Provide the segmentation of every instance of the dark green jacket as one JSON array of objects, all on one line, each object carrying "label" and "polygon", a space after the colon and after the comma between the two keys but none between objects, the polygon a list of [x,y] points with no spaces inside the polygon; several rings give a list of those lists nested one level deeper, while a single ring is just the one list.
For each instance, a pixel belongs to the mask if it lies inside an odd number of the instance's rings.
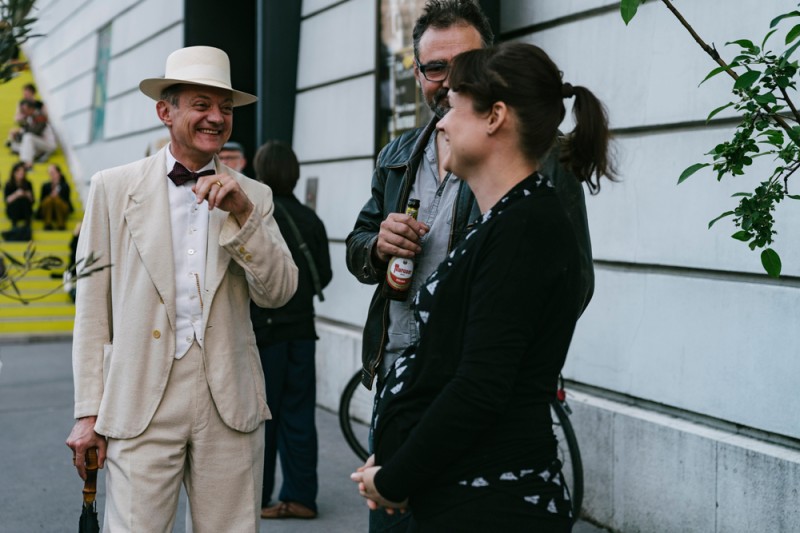
[{"label": "dark green jacket", "polygon": [[[346,240],[346,260],[349,271],[361,282],[367,284],[378,284],[370,304],[362,338],[362,382],[367,388],[371,387],[383,356],[387,338],[389,303],[381,294],[381,286],[385,281],[386,264],[375,262],[372,253],[382,221],[391,213],[404,211],[426,145],[437,124],[435,119],[425,127],[406,132],[386,145],[379,154],[372,178],[372,195],[360,212],[354,227]],[[591,249],[583,189],[578,180],[558,163],[558,150],[553,150],[539,171],[552,179],[558,196],[576,232],[581,254],[581,279],[585,296],[584,309],[593,294],[594,280]],[[467,234],[468,227],[481,215],[474,197],[466,182],[461,182],[452,215],[451,233],[448,248],[448,252]]]}]

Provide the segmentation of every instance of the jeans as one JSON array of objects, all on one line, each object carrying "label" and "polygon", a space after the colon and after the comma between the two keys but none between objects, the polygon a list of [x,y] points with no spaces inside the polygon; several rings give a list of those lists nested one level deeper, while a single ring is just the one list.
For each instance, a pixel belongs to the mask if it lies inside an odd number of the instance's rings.
[{"label": "jeans", "polygon": [[315,511],[318,486],[317,472],[318,444],[315,422],[316,385],[315,370],[315,340],[297,340],[274,343],[266,346],[258,345],[265,377],[268,406],[272,414],[272,419],[265,422],[265,453],[262,498],[262,508],[269,505],[274,486],[276,454],[280,454],[283,482],[278,497],[279,501],[300,503]]}]

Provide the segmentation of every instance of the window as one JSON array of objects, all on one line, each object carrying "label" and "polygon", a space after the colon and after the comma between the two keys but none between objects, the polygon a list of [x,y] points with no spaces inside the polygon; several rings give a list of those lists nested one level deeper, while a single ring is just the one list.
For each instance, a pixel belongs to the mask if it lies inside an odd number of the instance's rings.
[{"label": "window", "polygon": [[91,142],[103,139],[104,135],[105,109],[107,97],[107,87],[108,71],[111,54],[111,24],[108,24],[99,30],[98,34],[97,57],[95,75],[94,91],[92,105]]},{"label": "window", "polygon": [[405,131],[424,125],[431,119],[432,113],[424,101],[414,77],[414,58],[412,34],[413,27],[425,4],[425,0],[381,0],[380,5],[381,12],[379,33],[378,54],[377,123],[376,141],[378,145],[378,149]]}]

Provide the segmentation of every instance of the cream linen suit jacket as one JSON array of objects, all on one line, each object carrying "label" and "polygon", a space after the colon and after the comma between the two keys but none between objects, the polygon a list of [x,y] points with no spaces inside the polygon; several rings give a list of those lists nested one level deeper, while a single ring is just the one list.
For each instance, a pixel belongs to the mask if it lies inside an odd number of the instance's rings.
[{"label": "cream linen suit jacket", "polygon": [[[100,265],[110,262],[113,266],[78,281],[73,348],[73,364],[76,418],[97,415],[95,431],[110,438],[133,438],[146,430],[163,396],[175,354],[176,297],[166,163],[166,147],[153,156],[121,167],[104,170],[93,176],[76,258],[80,259],[90,252],[100,255]],[[224,167],[215,155],[216,171],[235,177],[254,205],[254,211],[241,229],[231,215],[217,208],[209,213],[207,257],[203,292],[204,362],[211,394],[221,418],[229,427],[242,432],[251,432],[270,416],[265,397],[264,379],[249,314],[249,299],[265,308],[285,305],[297,289],[297,269],[273,217],[272,192],[267,186]]]}]

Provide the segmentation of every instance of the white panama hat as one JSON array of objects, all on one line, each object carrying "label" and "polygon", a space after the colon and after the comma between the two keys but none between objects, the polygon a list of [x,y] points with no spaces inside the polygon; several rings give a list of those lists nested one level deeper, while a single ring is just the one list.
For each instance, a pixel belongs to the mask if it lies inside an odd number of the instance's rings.
[{"label": "white panama hat", "polygon": [[232,92],[234,106],[246,105],[258,101],[256,96],[236,90],[231,87],[229,58],[225,52],[217,48],[206,46],[193,46],[176,50],[169,55],[166,62],[165,76],[161,78],[149,78],[141,81],[139,87],[143,94],[157,101],[160,100],[162,91],[171,85],[184,84],[206,86],[228,90]]}]

